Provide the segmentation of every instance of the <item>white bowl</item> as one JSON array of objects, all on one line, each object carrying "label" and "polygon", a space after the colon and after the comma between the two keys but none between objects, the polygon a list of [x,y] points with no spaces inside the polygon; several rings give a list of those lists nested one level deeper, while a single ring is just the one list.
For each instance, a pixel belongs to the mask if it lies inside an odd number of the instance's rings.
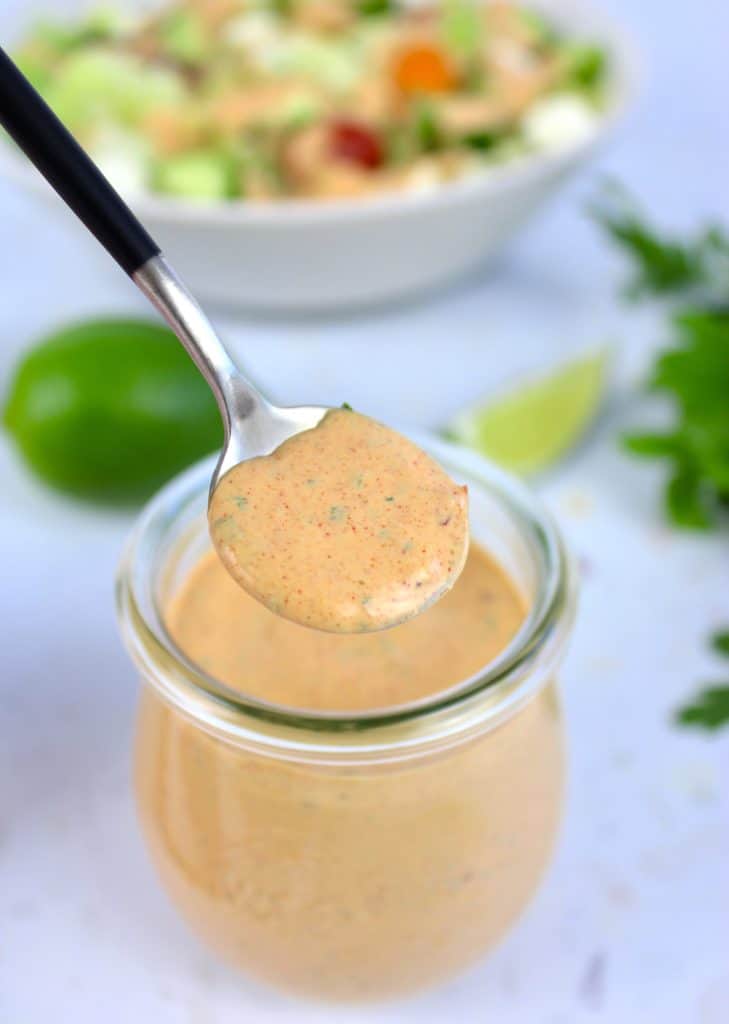
[{"label": "white bowl", "polygon": [[[454,278],[476,264],[483,264],[512,236],[567,175],[582,163],[609,132],[632,94],[634,80],[632,50],[624,36],[599,13],[578,0],[541,0],[537,5],[572,34],[596,41],[606,49],[610,63],[609,103],[589,131],[578,139],[424,192],[396,193],[369,198],[323,202],[293,200],[265,203],[180,201],[146,194],[129,198],[133,209],[196,294],[212,302],[264,312],[299,312],[332,311],[387,302],[425,292]],[[43,180],[6,145],[0,148],[0,170],[21,184],[52,197]]]}]

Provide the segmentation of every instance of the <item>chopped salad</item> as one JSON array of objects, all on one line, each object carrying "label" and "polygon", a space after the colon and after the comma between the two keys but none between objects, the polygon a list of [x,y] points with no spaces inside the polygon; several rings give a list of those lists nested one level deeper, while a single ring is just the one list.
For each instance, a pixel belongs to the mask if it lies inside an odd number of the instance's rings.
[{"label": "chopped salad", "polygon": [[506,1],[447,0],[418,6],[391,0],[179,0],[137,19],[110,11],[93,14],[74,24],[38,24],[15,54],[20,66],[119,189],[127,194],[145,192],[193,200],[314,198],[324,200],[404,190],[424,190],[587,135],[607,98],[607,58],[602,47],[566,36],[540,14]]}]

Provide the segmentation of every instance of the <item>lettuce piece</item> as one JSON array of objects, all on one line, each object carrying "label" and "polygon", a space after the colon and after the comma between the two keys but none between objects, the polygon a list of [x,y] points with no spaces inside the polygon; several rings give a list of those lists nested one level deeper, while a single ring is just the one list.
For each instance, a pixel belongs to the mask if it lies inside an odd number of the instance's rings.
[{"label": "lettuce piece", "polygon": [[441,35],[447,47],[459,56],[468,58],[474,54],[484,33],[484,27],[477,9],[473,0],[443,0],[440,23]]},{"label": "lettuce piece", "polygon": [[187,153],[157,160],[153,166],[152,177],[152,185],[156,191],[175,197],[208,200],[232,198],[239,194],[239,188],[235,164],[227,154],[210,150]]},{"label": "lettuce piece", "polygon": [[199,16],[192,10],[176,9],[164,18],[158,30],[159,39],[166,54],[177,60],[193,65],[203,63],[211,52],[210,39]]},{"label": "lettuce piece", "polygon": [[101,9],[89,13],[85,18],[73,24],[46,20],[37,21],[31,32],[31,40],[58,54],[65,54],[81,47],[115,38],[121,29],[123,20],[120,16],[109,10]]},{"label": "lettuce piece", "polygon": [[360,73],[361,55],[358,47],[348,42],[334,42],[302,33],[286,37],[271,46],[266,54],[261,54],[261,62],[271,74],[284,76],[300,75],[336,91],[343,91],[354,85]]},{"label": "lettuce piece", "polygon": [[560,38],[559,33],[556,28],[544,13],[539,11],[527,8],[518,10],[519,17],[523,24],[532,34],[536,42],[542,45],[550,45],[557,44]]},{"label": "lettuce piece", "polygon": [[124,126],[135,126],[148,111],[156,106],[173,106],[183,103],[186,97],[186,87],[178,75],[166,69],[149,66],[131,55],[107,51],[99,48],[71,54],[56,70],[54,77],[45,90],[45,98],[61,119],[73,129],[85,129],[99,125],[119,123]]}]

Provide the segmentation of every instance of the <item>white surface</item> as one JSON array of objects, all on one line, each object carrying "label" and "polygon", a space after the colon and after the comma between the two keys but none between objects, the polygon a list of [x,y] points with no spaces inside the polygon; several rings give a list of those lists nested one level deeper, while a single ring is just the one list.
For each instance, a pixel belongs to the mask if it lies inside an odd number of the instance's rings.
[{"label": "white surface", "polygon": [[[611,69],[610,105],[605,113],[559,144],[538,146],[541,151],[502,167],[487,167],[479,174],[427,192],[377,196],[367,201],[208,204],[180,202],[147,195],[140,197],[134,207],[183,277],[201,298],[225,303],[230,307],[261,311],[322,311],[345,310],[421,293],[491,259],[572,172],[613,129],[633,91],[631,48],[588,0],[535,0],[536,5],[566,18],[577,36],[600,38],[608,51]],[[0,148],[0,171],[55,204],[41,177],[5,147]],[[64,0],[69,9],[88,5],[81,0]],[[44,7],[36,0],[30,7]]]},{"label": "white surface", "polygon": [[[541,486],[584,565],[583,599],[575,640],[562,677],[572,766],[566,820],[557,857],[539,897],[498,950],[471,974],[437,991],[402,1004],[352,1011],[297,1004],[251,985],[215,962],[182,927],[157,885],[140,842],[129,794],[129,753],[136,683],[115,634],[111,576],[129,520],[53,497],[26,476],[4,443],[0,448],[0,614],[3,660],[0,694],[0,1019],[3,1024],[126,1024],[130,1021],[159,1024],[440,1024],[445,1019],[486,1024],[724,1024],[729,1018],[729,976],[727,963],[729,860],[727,741],[676,730],[668,720],[673,708],[722,667],[705,652],[705,633],[729,618],[727,539],[670,534],[657,511],[660,469],[628,460],[616,449],[615,434],[643,414],[627,389],[660,333],[652,313],[623,311],[613,303],[617,265],[579,211],[596,183],[594,170],[577,183],[523,239],[489,281],[472,280],[437,300],[354,322],[222,322],[257,379],[282,399],[350,403],[382,416],[429,425],[534,360],[548,359],[561,347],[614,336],[625,342],[618,374],[623,384],[612,410],[577,456]],[[632,26],[652,64],[643,102],[603,167],[626,178],[667,222],[685,227],[721,209],[729,160],[724,107],[729,85],[724,46],[729,22],[722,0],[686,5],[612,0],[609,6]],[[143,310],[142,301],[67,218],[46,222],[44,209],[4,190],[0,196],[0,308],[3,326],[0,373],[36,334],[65,318],[92,311]]]}]

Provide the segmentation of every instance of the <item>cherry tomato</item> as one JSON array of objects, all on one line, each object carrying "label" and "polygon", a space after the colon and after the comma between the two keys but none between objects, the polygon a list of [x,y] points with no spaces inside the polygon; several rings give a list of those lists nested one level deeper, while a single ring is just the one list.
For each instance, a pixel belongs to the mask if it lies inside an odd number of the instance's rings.
[{"label": "cherry tomato", "polygon": [[367,169],[375,169],[382,164],[384,156],[380,140],[375,132],[367,126],[353,120],[339,120],[332,123],[330,127],[329,148],[330,153],[335,159],[356,164]]}]

